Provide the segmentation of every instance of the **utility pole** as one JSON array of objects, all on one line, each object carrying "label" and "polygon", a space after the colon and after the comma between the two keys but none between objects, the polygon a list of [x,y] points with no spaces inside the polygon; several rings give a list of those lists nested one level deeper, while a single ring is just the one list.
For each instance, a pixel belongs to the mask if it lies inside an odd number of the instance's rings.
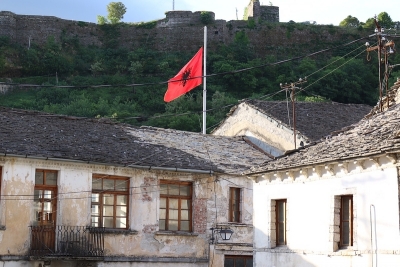
[{"label": "utility pole", "polygon": [[[382,113],[383,110],[382,98],[383,96],[383,88],[385,84],[386,92],[387,104],[387,108],[389,108],[388,87],[388,83],[389,73],[391,69],[388,61],[388,57],[395,52],[394,48],[396,43],[387,39],[388,35],[383,33],[384,29],[380,26],[375,15],[374,21],[376,26],[375,33],[369,36],[371,37],[376,35],[378,40],[376,46],[371,47],[368,42],[366,43],[367,49],[366,48],[367,54],[367,60],[370,60],[369,52],[377,50],[378,58],[378,66],[379,72],[378,76],[379,82],[379,108]],[[382,64],[384,64],[384,77],[382,81]]]},{"label": "utility pole", "polygon": [[297,148],[296,141],[296,121],[295,102],[296,98],[295,97],[296,93],[295,92],[296,89],[301,89],[300,87],[296,87],[296,86],[307,82],[306,77],[304,79],[300,78],[299,81],[288,84],[287,83],[284,85],[281,83],[280,85],[281,89],[285,89],[286,91],[291,90],[290,99],[291,97],[292,107],[293,126],[294,143],[294,147],[295,149]]},{"label": "utility pole", "polygon": [[174,12],[175,8],[175,1],[173,0],[173,7],[172,9]]},{"label": "utility pole", "polygon": [[238,9],[236,7],[236,20],[238,20]]}]

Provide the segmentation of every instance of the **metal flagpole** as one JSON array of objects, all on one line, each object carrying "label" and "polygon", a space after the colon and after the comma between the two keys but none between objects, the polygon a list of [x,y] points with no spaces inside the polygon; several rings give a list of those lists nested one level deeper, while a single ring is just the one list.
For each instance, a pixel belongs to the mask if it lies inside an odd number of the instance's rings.
[{"label": "metal flagpole", "polygon": [[206,134],[206,90],[206,64],[207,46],[207,26],[205,26],[204,29],[204,39],[203,58],[203,100],[203,126],[202,133],[205,134]]}]

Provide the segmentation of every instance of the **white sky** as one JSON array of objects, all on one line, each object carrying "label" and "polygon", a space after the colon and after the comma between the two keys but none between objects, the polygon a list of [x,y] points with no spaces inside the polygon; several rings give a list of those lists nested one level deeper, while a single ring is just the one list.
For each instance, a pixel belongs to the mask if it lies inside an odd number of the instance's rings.
[{"label": "white sky", "polygon": [[[124,3],[127,8],[127,12],[124,17],[123,21],[128,22],[144,22],[164,18],[166,11],[172,10],[172,6],[173,0],[63,0],[0,0],[0,11],[10,11],[17,14],[54,16],[65,19],[77,20],[89,22],[97,22],[97,15],[107,15],[106,7],[109,2],[116,1],[120,1]],[[383,5],[378,5],[379,2],[372,0],[338,0],[332,1],[322,0],[271,0],[272,4],[280,7],[280,22],[287,22],[291,20],[296,22],[300,22],[312,20],[320,24],[330,24],[337,25],[345,18],[349,15],[357,17],[360,21],[364,21],[373,16],[385,11],[390,15],[393,21],[400,21],[400,15],[398,11],[400,7],[400,0],[386,0]],[[250,0],[175,0],[175,10],[205,11],[213,11],[216,15],[217,19],[231,20],[236,19],[236,7],[238,11],[238,18],[242,19],[244,9]],[[270,1],[260,0],[263,5],[269,5]]]}]

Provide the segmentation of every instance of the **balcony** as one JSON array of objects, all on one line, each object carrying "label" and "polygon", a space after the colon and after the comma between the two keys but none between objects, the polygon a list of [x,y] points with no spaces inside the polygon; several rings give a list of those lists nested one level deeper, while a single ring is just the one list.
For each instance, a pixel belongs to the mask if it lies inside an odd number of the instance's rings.
[{"label": "balcony", "polygon": [[80,226],[30,226],[31,245],[29,255],[33,257],[43,258],[50,257],[61,257],[65,258],[74,257],[104,257],[104,228]]}]

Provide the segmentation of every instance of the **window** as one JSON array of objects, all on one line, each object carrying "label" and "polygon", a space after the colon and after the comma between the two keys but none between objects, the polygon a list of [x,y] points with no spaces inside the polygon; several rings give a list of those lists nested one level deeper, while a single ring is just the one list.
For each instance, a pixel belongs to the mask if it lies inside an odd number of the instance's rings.
[{"label": "window", "polygon": [[240,204],[241,196],[241,189],[239,188],[230,188],[229,199],[229,221],[232,222],[240,222],[241,214],[241,208]]},{"label": "window", "polygon": [[34,201],[35,216],[35,220],[34,224],[42,226],[51,225],[55,225],[56,220],[57,200],[57,182],[58,172],[53,170],[36,170],[35,175]]},{"label": "window", "polygon": [[159,227],[160,230],[180,231],[192,231],[192,207],[191,203],[192,199],[192,183],[188,182],[178,182],[160,181],[160,204]]},{"label": "window", "polygon": [[340,247],[343,248],[350,246],[353,246],[353,196],[351,195],[344,195],[346,196],[341,196],[340,218]]},{"label": "window", "polygon": [[93,175],[92,184],[91,221],[91,226],[96,227],[115,228],[124,229],[128,229],[128,216],[129,182],[129,178],[116,176],[104,175],[99,175]]},{"label": "window", "polygon": [[251,256],[235,256],[225,255],[224,266],[225,267],[252,267],[253,265],[253,257]]},{"label": "window", "polygon": [[286,199],[282,200],[276,200],[275,215],[276,213],[276,245],[279,246],[286,245],[286,203],[287,203]]}]

